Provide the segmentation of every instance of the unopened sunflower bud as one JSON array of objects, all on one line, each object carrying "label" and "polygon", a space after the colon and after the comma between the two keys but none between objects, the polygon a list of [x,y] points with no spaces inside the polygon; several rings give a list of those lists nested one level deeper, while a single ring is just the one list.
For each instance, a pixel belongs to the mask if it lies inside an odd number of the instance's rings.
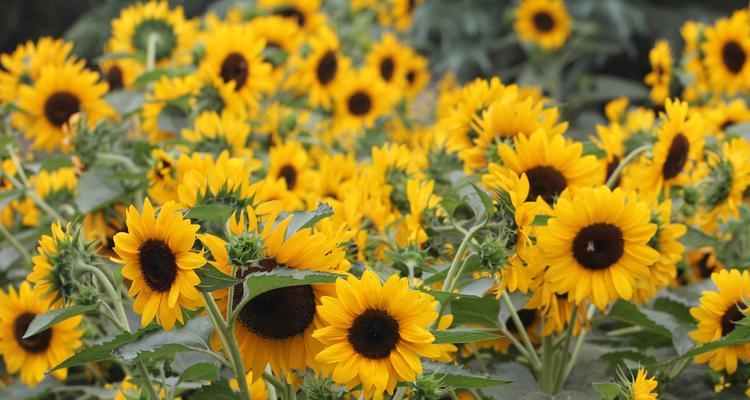
[{"label": "unopened sunflower bud", "polygon": [[232,235],[229,239],[227,245],[227,249],[229,256],[229,260],[230,264],[240,267],[252,265],[256,263],[263,258],[262,251],[263,246],[261,238],[254,233],[248,232],[244,232],[238,235]]},{"label": "unopened sunflower bud", "polygon": [[442,379],[434,375],[430,374],[431,375],[422,375],[418,376],[416,382],[413,383],[413,388],[408,398],[415,400],[437,400],[441,398],[441,393],[444,388],[442,381]]}]

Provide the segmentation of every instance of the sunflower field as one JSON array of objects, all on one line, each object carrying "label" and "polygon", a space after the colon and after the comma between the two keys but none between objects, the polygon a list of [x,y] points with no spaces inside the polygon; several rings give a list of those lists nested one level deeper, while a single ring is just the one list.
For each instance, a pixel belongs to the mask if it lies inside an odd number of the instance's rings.
[{"label": "sunflower field", "polygon": [[[59,21],[50,25],[29,19],[27,37],[11,42],[0,56],[0,399],[233,400],[405,400],[575,400],[742,399],[750,397],[750,61],[750,9],[745,1],[547,0],[348,0],[92,1],[50,2],[7,0],[5,17],[27,10]],[[70,16],[77,15],[63,34],[39,34]]]}]

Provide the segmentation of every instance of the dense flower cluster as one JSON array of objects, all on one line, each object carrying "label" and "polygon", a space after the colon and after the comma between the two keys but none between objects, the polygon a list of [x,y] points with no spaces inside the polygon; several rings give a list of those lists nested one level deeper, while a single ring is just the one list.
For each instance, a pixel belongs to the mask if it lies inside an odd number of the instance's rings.
[{"label": "dense flower cluster", "polygon": [[[685,22],[679,59],[668,41],[659,41],[649,54],[652,70],[643,80],[652,90],[645,103],[619,96],[606,103],[592,132],[573,131],[564,107],[539,86],[504,81],[502,76],[459,83],[451,76],[431,76],[428,60],[402,38],[421,2],[356,0],[337,13],[312,0],[260,0],[254,8],[239,6],[193,19],[161,0],[126,6],[115,20],[103,56],[96,60],[77,59],[71,42],[43,37],[0,57],[1,169],[2,282],[9,284],[0,294],[0,350],[6,374],[33,388],[50,374],[75,386],[69,393],[98,385],[116,398],[188,398],[192,395],[267,398],[492,398],[492,388],[514,380],[502,366],[523,364],[547,395],[563,391],[588,349],[609,374],[588,390],[607,399],[655,399],[662,379],[667,388],[679,385],[677,378],[689,363],[723,390],[747,389],[750,358],[750,329],[744,319],[749,293],[747,212],[750,165],[747,95],[750,91],[750,13],[742,9],[711,24]],[[522,0],[512,16],[519,43],[530,52],[553,55],[578,35],[563,0]],[[65,385],[53,381],[49,395]]]}]

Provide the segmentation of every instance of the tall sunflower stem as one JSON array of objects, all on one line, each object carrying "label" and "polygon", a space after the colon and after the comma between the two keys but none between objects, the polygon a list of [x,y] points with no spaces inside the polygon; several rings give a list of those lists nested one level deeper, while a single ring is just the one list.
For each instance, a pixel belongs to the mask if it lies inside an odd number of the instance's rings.
[{"label": "tall sunflower stem", "polygon": [[61,221],[66,220],[47,203],[28,185],[20,182],[4,170],[0,169],[0,173],[15,187],[24,189],[27,196],[32,199],[33,202],[50,216],[54,219]]},{"label": "tall sunflower stem", "polygon": [[117,316],[123,327],[130,331],[128,319],[124,307],[121,295],[114,287],[112,283],[102,270],[100,268],[93,266],[84,264],[80,264],[78,267],[83,271],[91,272],[99,281],[107,294],[111,299],[114,305]]},{"label": "tall sunflower stem", "polygon": [[156,51],[156,47],[158,43],[159,39],[159,35],[155,33],[151,33],[148,37],[147,45],[146,64],[146,71],[151,71],[155,68]]},{"label": "tall sunflower stem", "polygon": [[535,370],[539,370],[542,365],[541,361],[538,356],[534,347],[529,338],[525,328],[506,290],[503,290],[501,296],[502,299],[509,311],[511,315],[512,320],[515,325],[518,332],[521,337],[523,342],[526,347],[529,354],[531,363]]},{"label": "tall sunflower stem", "polygon": [[142,378],[145,382],[145,386],[150,400],[157,400],[160,398],[155,390],[153,383],[143,362],[137,362],[137,368]]},{"label": "tall sunflower stem", "polygon": [[554,360],[552,352],[552,340],[550,336],[544,336],[542,340],[542,367],[540,377],[540,384],[542,392],[549,394],[554,394],[554,373],[555,375],[554,366]]},{"label": "tall sunflower stem", "polygon": [[286,390],[286,386],[269,372],[270,371],[264,371],[262,376],[264,377],[262,378],[278,391],[280,392],[284,392]]},{"label": "tall sunflower stem", "polygon": [[554,386],[555,390],[561,390],[564,383],[564,379],[562,375],[563,368],[567,359],[569,346],[572,339],[573,333],[578,316],[579,309],[579,305],[574,305],[570,320],[563,336],[563,342],[559,359],[556,360],[554,367]]},{"label": "tall sunflower stem", "polygon": [[636,158],[640,154],[651,149],[652,145],[648,144],[637,148],[630,152],[618,165],[607,180],[606,185],[610,188],[614,188],[616,182],[617,182],[625,167]]},{"label": "tall sunflower stem", "polygon": [[23,246],[19,241],[15,239],[11,233],[1,222],[0,224],[0,233],[16,250],[21,256],[24,260],[27,265],[30,265],[32,261],[31,255]]},{"label": "tall sunflower stem", "polygon": [[21,180],[25,186],[29,186],[29,181],[26,175],[19,158],[12,144],[7,144],[7,150],[11,160],[13,163]]},{"label": "tall sunflower stem", "polygon": [[531,356],[529,355],[525,346],[513,335],[505,328],[501,328],[501,333],[510,340],[511,344],[515,347],[520,354],[528,360],[531,360]]},{"label": "tall sunflower stem", "polygon": [[462,263],[463,256],[469,243],[475,234],[485,226],[486,222],[485,220],[484,222],[474,226],[468,231],[459,246],[449,268],[444,281],[446,285],[443,290],[447,292],[451,292],[455,286],[458,278],[458,270]]},{"label": "tall sunflower stem", "polygon": [[[577,361],[579,354],[588,332],[589,331],[583,328],[576,341],[573,351],[570,358],[564,368],[561,375],[559,380],[557,386],[561,389],[571,372]],[[591,319],[596,311],[596,307],[592,303],[589,307],[587,311],[587,318]]]},{"label": "tall sunflower stem", "polygon": [[245,370],[240,352],[230,326],[222,317],[219,309],[215,301],[210,293],[201,293],[206,304],[206,308],[210,318],[224,349],[227,353],[230,362],[233,366],[234,373],[240,390],[241,398],[245,400],[250,400],[250,392],[245,374]]},{"label": "tall sunflower stem", "polygon": [[140,169],[132,160],[125,156],[119,154],[111,153],[103,152],[105,153],[97,153],[96,157],[97,161],[114,164],[119,164],[125,167],[129,171],[127,172],[136,173],[140,172]]}]

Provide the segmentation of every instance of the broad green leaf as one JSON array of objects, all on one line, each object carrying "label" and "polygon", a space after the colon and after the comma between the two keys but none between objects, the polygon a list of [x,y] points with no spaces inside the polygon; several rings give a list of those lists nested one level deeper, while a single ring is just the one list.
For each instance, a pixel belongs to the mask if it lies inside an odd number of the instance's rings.
[{"label": "broad green leaf", "polygon": [[312,211],[308,211],[288,213],[282,213],[278,216],[277,223],[292,215],[291,220],[288,225],[285,235],[286,238],[291,237],[292,235],[300,230],[314,226],[319,221],[322,219],[333,215],[333,209],[327,204],[320,201],[316,209]]},{"label": "broad green leaf", "polygon": [[466,293],[462,293],[446,292],[434,290],[423,288],[419,288],[419,290],[434,297],[442,304],[444,304],[452,300],[462,298],[470,298],[479,299],[482,297]]},{"label": "broad green leaf", "polygon": [[463,296],[451,302],[450,311],[454,318],[454,324],[458,325],[471,324],[478,324],[489,327],[499,327],[497,317],[500,311],[500,304],[498,300],[493,297],[483,297],[479,298],[472,296]]},{"label": "broad green leaf", "polygon": [[490,197],[484,190],[471,183],[470,183],[459,190],[459,195],[471,209],[475,218],[475,223],[479,223],[492,215],[494,208]]},{"label": "broad green leaf", "polygon": [[17,188],[16,189],[12,189],[0,192],[0,209],[4,208],[8,204],[17,198],[23,193],[23,189]]},{"label": "broad green leaf", "polygon": [[215,204],[211,205],[201,205],[190,208],[186,215],[186,218],[207,221],[211,221],[225,223],[233,211],[231,207]]},{"label": "broad green leaf", "polygon": [[726,129],[726,134],[733,136],[738,136],[750,141],[750,122],[743,122],[745,123],[734,124],[730,126]]},{"label": "broad green leaf", "polygon": [[125,59],[139,59],[141,58],[138,53],[132,52],[112,52],[96,57],[96,62],[99,63],[103,61],[107,61]]},{"label": "broad green leaf", "polygon": [[486,340],[497,339],[501,338],[502,336],[485,329],[453,328],[454,329],[440,330],[430,332],[435,336],[434,344],[453,343],[468,343]]},{"label": "broad green leaf", "polygon": [[30,323],[23,337],[26,338],[37,334],[50,328],[54,325],[67,319],[88,312],[96,310],[99,306],[95,305],[76,305],[78,306],[67,307],[58,309],[37,315]]},{"label": "broad green leaf", "polygon": [[505,380],[499,379],[491,376],[481,375],[454,365],[444,364],[432,362],[425,362],[423,365],[423,374],[431,374],[439,377],[444,385],[455,388],[482,388],[498,386],[507,384],[512,382]]},{"label": "broad green leaf", "polygon": [[300,270],[288,268],[277,268],[269,272],[252,273],[247,276],[243,285],[245,297],[251,299],[266,292],[280,288],[307,285],[316,284],[333,283],[339,278],[344,278],[340,275],[326,272],[321,272],[306,270]]},{"label": "broad green leaf", "polygon": [[615,400],[618,396],[622,394],[621,388],[618,384],[610,382],[604,383],[592,383],[593,389],[601,396],[603,400]]},{"label": "broad green leaf", "polygon": [[177,77],[187,75],[193,72],[195,68],[187,67],[178,67],[180,68],[158,69],[154,69],[150,71],[145,72],[135,79],[134,86],[141,86],[158,80],[162,77]]},{"label": "broad green leaf", "polygon": [[613,366],[616,366],[620,364],[625,360],[631,360],[641,364],[642,365],[650,365],[656,363],[656,359],[653,357],[634,350],[623,350],[621,351],[610,351],[600,356],[600,359],[609,363]]},{"label": "broad green leaf", "polygon": [[160,328],[156,325],[152,324],[136,332],[132,333],[126,332],[99,344],[92,345],[85,348],[53,368],[52,371],[64,368],[68,368],[111,359],[113,356],[113,351],[120,346],[136,341],[145,334]]},{"label": "broad green leaf", "polygon": [[82,174],[78,181],[78,195],[75,201],[79,211],[82,213],[87,213],[105,206],[111,203],[124,194],[124,188],[109,177],[109,171],[103,168],[95,167],[88,170]]},{"label": "broad green leaf", "polygon": [[157,123],[159,130],[172,133],[180,133],[185,128],[189,127],[189,116],[187,111],[175,105],[167,105],[162,109],[157,118]]},{"label": "broad green leaf", "polygon": [[213,326],[207,316],[190,319],[183,327],[174,329],[168,332],[161,330],[146,334],[134,341],[117,347],[113,352],[117,357],[127,362],[142,361],[153,358],[168,357],[180,352],[195,350],[210,350],[209,343]]},{"label": "broad green leaf", "polygon": [[632,325],[639,326],[644,329],[655,334],[668,338],[672,337],[671,333],[668,329],[661,325],[657,324],[636,308],[636,306],[629,302],[618,300],[614,305],[609,314],[605,317],[608,319],[619,321]]},{"label": "broad green leaf", "polygon": [[225,288],[230,287],[241,282],[241,280],[226,274],[222,272],[210,264],[207,264],[202,267],[194,270],[200,279],[202,281],[195,287],[202,292],[210,292]]},{"label": "broad green leaf", "polygon": [[145,100],[145,95],[143,92],[134,90],[119,90],[106,94],[105,99],[108,104],[114,108],[120,115],[129,115],[137,111],[142,107]]},{"label": "broad green leaf", "polygon": [[532,223],[533,226],[545,226],[551,217],[552,216],[546,215],[537,215],[534,219]]},{"label": "broad green leaf", "polygon": [[670,363],[685,359],[694,357],[701,354],[721,348],[750,342],[750,328],[739,324],[733,331],[716,341],[699,345],[679,356],[668,361]]},{"label": "broad green leaf", "polygon": [[184,370],[180,375],[178,382],[205,381],[215,381],[219,379],[219,367],[214,364],[206,362],[202,362],[193,365]]},{"label": "broad green leaf", "polygon": [[233,391],[226,380],[222,380],[217,382],[215,381],[208,386],[204,386],[194,392],[190,393],[190,400],[235,400],[239,399],[238,394]]}]

